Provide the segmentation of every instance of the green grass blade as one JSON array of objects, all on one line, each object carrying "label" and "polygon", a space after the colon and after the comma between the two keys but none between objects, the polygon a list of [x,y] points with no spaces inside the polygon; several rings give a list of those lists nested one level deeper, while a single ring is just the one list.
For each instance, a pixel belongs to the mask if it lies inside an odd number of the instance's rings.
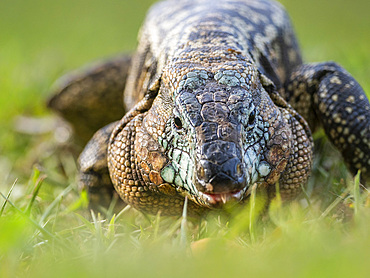
[{"label": "green grass blade", "polygon": [[129,205],[127,205],[117,214],[116,219],[116,220],[126,213],[127,212],[131,210],[131,206]]},{"label": "green grass blade", "polygon": [[88,196],[86,191],[84,190],[82,190],[79,195],[79,197],[75,202],[68,206],[67,211],[68,212],[72,212],[77,210],[81,208],[85,208],[85,210],[88,206]]},{"label": "green grass blade", "polygon": [[154,229],[153,234],[153,238],[154,240],[157,239],[158,235],[159,227],[160,225],[161,213],[159,210],[158,213],[157,212],[156,217],[153,223]]},{"label": "green grass blade", "polygon": [[78,217],[89,230],[93,233],[95,233],[95,229],[96,229],[95,225],[88,220],[84,217],[81,215],[77,213],[73,214]]},{"label": "green grass blade", "polygon": [[106,213],[106,217],[109,219],[111,219],[113,214],[114,214],[114,208],[115,208],[117,203],[119,199],[119,198],[118,194],[113,194],[113,196],[112,201],[111,201],[107,211]]},{"label": "green grass blade", "polygon": [[361,171],[359,170],[354,179],[353,187],[354,205],[354,210],[355,216],[358,216],[359,210],[360,212],[361,202],[360,184],[360,181]]},{"label": "green grass blade", "polygon": [[321,215],[318,220],[321,220],[328,216],[331,211],[341,202],[344,200],[349,193],[351,189],[348,187],[345,191],[332,202],[325,210]]},{"label": "green grass blade", "polygon": [[35,221],[31,218],[24,212],[16,206],[4,195],[0,191],[0,194],[19,214],[23,216],[37,229],[48,239],[57,242],[63,246],[65,246],[65,245],[61,239],[60,239],[55,235],[50,232],[40,225]]},{"label": "green grass blade", "polygon": [[255,234],[254,223],[256,219],[256,210],[255,212],[256,204],[256,194],[257,184],[254,184],[252,187],[250,199],[249,219],[249,227],[250,239],[253,244],[255,241]]},{"label": "green grass blade", "polygon": [[45,220],[50,214],[57,204],[60,203],[65,196],[70,193],[73,187],[70,185],[61,192],[52,202],[45,210],[39,220],[40,225],[44,225],[43,224]]},{"label": "green grass blade", "polygon": [[115,213],[111,218],[109,223],[108,226],[107,232],[106,234],[106,238],[110,240],[114,240],[113,239],[115,235]]},{"label": "green grass blade", "polygon": [[12,192],[17,182],[17,178],[13,183],[13,184],[9,191],[7,197],[6,195],[6,199],[5,199],[0,211],[0,217],[1,217],[4,211],[9,198],[10,198]]},{"label": "green grass blade", "polygon": [[32,207],[42,185],[44,180],[46,177],[46,175],[40,175],[40,173],[37,169],[37,171],[35,171],[35,178],[37,175],[37,178],[32,179],[35,180],[34,183],[35,184],[34,189],[33,189],[31,198],[29,202],[25,211],[26,214],[29,215],[31,211]]},{"label": "green grass blade", "polygon": [[187,246],[187,233],[188,235],[187,226],[187,217],[188,199],[186,195],[184,202],[183,212],[182,214],[181,225],[180,246],[184,248]]}]

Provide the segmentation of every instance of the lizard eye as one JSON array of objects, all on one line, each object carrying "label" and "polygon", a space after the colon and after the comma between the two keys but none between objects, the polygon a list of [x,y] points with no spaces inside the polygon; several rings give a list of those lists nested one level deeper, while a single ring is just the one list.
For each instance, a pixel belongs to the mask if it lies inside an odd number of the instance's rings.
[{"label": "lizard eye", "polygon": [[253,127],[255,120],[256,116],[255,114],[255,110],[253,110],[250,114],[248,120],[248,127],[251,127],[249,128]]},{"label": "lizard eye", "polygon": [[181,119],[179,117],[175,117],[174,120],[175,127],[178,129],[182,129],[183,126],[182,123]]}]

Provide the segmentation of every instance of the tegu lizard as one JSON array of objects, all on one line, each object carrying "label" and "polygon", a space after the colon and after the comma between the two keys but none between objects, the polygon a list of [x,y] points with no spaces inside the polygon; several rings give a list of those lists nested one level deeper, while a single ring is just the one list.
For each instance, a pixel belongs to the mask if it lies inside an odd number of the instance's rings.
[{"label": "tegu lizard", "polygon": [[352,76],[336,63],[331,62],[304,64],[288,15],[280,4],[266,0],[175,0],[156,3],[150,10],[142,27],[136,53],[105,61],[82,73],[70,75],[62,83],[49,104],[71,121],[79,135],[86,139],[99,128],[80,156],[80,182],[88,190],[92,206],[101,203],[109,203],[115,189],[125,203],[145,212],[177,215],[181,213],[185,196],[189,199],[189,212],[195,214],[233,202],[242,202],[247,199],[253,185],[273,197],[278,182],[282,199],[289,199],[297,195],[308,180],[312,166],[313,150],[312,132],[322,126],[330,140],[341,153],[350,171],[354,174],[360,169],[363,182],[370,178],[370,105],[364,91]]}]

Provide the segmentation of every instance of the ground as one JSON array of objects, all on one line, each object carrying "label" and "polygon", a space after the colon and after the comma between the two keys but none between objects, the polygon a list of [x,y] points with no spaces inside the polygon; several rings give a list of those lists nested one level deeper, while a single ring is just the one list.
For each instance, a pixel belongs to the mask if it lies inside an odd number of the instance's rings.
[{"label": "ground", "polygon": [[[49,87],[58,76],[89,61],[134,48],[137,33],[146,11],[153,1],[91,1],[3,0],[0,4],[0,191],[6,196],[11,190],[10,203],[0,196],[0,277],[61,277],[136,276],[140,277],[193,276],[225,277],[237,275],[267,277],[275,276],[296,277],[365,277],[370,261],[370,226],[369,198],[346,173],[344,166],[335,155],[317,156],[315,171],[308,188],[308,197],[283,207],[275,200],[268,212],[261,216],[258,211],[258,200],[240,211],[232,211],[231,216],[213,214],[202,220],[189,220],[185,223],[176,218],[144,215],[127,208],[115,217],[109,210],[106,216],[91,215],[86,208],[86,196],[79,194],[75,180],[76,165],[75,159],[80,147],[73,143],[68,127],[55,127],[60,125],[45,107]],[[370,71],[369,2],[365,0],[345,1],[303,1],[283,0],[297,32],[305,60],[310,62],[333,60],[345,67],[361,84],[369,96],[370,88]],[[339,208],[334,205],[344,196],[347,202]],[[316,137],[319,141],[324,141],[319,133]]]}]

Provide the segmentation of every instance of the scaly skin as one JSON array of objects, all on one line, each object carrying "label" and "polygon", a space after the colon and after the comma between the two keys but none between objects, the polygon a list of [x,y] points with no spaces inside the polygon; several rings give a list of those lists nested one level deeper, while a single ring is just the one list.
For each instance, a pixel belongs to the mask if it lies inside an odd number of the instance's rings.
[{"label": "scaly skin", "polygon": [[[123,121],[113,132],[108,149],[108,163],[113,183],[124,201],[144,211],[155,213],[159,210],[167,214],[179,214],[182,208],[182,198],[186,196],[201,207],[218,207],[232,200],[241,201],[248,195],[248,191],[255,182],[259,188],[275,188],[274,184],[280,180],[282,194],[285,199],[294,196],[306,181],[310,171],[312,155],[312,143],[311,134],[306,123],[276,92],[276,86],[270,79],[278,78],[281,84],[291,74],[290,69],[300,62],[300,55],[295,51],[296,43],[285,15],[278,5],[260,2],[238,3],[216,2],[210,7],[209,3],[198,4],[196,9],[187,7],[190,1],[184,1],[170,7],[168,3],[161,3],[152,9],[144,26],[137,60],[156,60],[155,71],[146,71],[141,68],[134,69],[125,92],[126,102],[132,91],[137,95],[145,95],[145,84],[150,84],[160,77],[160,84],[156,97],[147,112],[141,113],[129,122]],[[263,15],[257,16],[256,8],[262,9],[268,22],[262,22]],[[160,18],[169,18],[176,14],[176,20],[163,23]],[[278,34],[285,34],[283,41],[277,41]],[[264,60],[264,56],[275,57],[272,61]],[[271,44],[263,48],[258,48],[263,42]],[[260,35],[267,29],[268,37]],[[287,59],[288,53],[292,53],[291,60]],[[276,75],[268,74],[272,69]],[[240,30],[252,30],[247,33]]]},{"label": "scaly skin", "polygon": [[[80,157],[82,181],[89,190],[92,200],[104,191],[97,188],[109,188],[108,176],[108,170],[115,189],[125,202],[145,212],[180,215],[185,197],[190,198],[189,214],[199,214],[211,208],[217,208],[232,202],[242,202],[248,198],[252,185],[257,185],[258,191],[266,192],[270,199],[275,193],[275,184],[279,183],[283,200],[295,197],[306,183],[311,170],[313,142],[311,132],[322,126],[335,146],[341,151],[346,162],[353,173],[361,169],[363,182],[370,177],[370,105],[360,85],[341,67],[333,63],[303,64],[295,37],[288,16],[278,3],[267,1],[197,1],[183,0],[157,3],[150,11],[142,28],[137,52],[133,57],[124,92],[124,107],[128,112],[116,126],[111,125],[96,133]],[[108,147],[107,158],[104,151]],[[94,149],[100,150],[94,155]]]}]

